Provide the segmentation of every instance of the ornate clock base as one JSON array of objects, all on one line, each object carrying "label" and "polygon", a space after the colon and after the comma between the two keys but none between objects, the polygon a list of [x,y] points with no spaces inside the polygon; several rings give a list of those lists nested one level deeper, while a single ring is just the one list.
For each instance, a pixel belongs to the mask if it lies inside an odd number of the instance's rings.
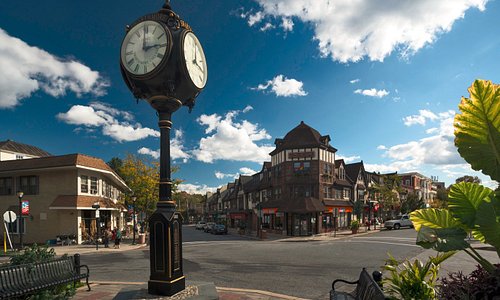
[{"label": "ornate clock base", "polygon": [[185,278],[184,276],[180,277],[171,281],[153,280],[148,280],[148,294],[154,295],[171,296],[185,289]]}]

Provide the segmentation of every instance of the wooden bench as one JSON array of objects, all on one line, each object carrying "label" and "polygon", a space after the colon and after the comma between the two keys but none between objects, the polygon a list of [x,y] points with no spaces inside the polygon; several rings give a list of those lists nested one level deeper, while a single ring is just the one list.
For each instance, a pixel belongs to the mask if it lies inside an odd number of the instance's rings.
[{"label": "wooden bench", "polygon": [[[63,284],[73,282],[74,285],[82,279],[86,279],[86,283],[90,292],[90,286],[88,281],[89,277],[89,268],[85,265],[80,265],[80,257],[78,253],[73,257],[65,257],[45,262],[30,264],[5,266],[0,268],[0,299],[8,299],[19,296],[34,294],[39,291],[57,286]],[[86,273],[81,273],[81,267],[86,268]]]},{"label": "wooden bench", "polygon": [[[385,300],[386,298],[384,294],[377,281],[381,281],[382,277],[379,271],[377,274],[376,280],[369,275],[364,267],[360,275],[358,280],[352,282],[340,279],[334,280],[332,284],[332,289],[330,293],[330,300],[345,300],[349,299],[362,300]],[[355,289],[351,292],[341,292],[335,290],[335,284],[339,282],[354,285],[356,285]]]}]

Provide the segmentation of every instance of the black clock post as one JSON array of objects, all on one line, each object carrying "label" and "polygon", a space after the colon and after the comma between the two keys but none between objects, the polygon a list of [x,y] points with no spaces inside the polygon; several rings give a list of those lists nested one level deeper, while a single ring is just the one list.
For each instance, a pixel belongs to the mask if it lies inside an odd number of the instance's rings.
[{"label": "black clock post", "polygon": [[148,283],[148,294],[171,296],[185,289],[185,277],[183,273],[182,250],[182,216],[176,209],[176,205],[172,198],[172,185],[170,161],[170,131],[172,127],[171,115],[183,105],[192,109],[195,99],[206,84],[207,71],[205,58],[201,45],[188,24],[175,13],[167,0],[160,11],[141,17],[127,28],[127,33],[122,43],[120,57],[120,66],[123,79],[136,99],[145,99],[156,110],[159,117],[160,139],[160,167],[159,200],[155,211],[149,219],[150,265],[150,277]]}]

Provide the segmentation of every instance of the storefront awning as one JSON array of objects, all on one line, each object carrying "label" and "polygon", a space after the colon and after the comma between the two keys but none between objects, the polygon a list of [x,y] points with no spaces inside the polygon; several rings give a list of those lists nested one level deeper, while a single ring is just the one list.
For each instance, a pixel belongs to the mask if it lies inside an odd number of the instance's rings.
[{"label": "storefront awning", "polygon": [[127,210],[124,206],[118,203],[114,203],[112,200],[105,198],[101,197],[97,197],[78,195],[59,195],[50,205],[49,209],[59,210],[60,209],[68,209],[89,210],[93,210],[92,205],[97,202],[99,202],[100,210]]},{"label": "storefront awning", "polygon": [[297,213],[308,213],[321,212],[325,210],[325,207],[322,202],[318,199],[310,197],[299,197],[295,198],[287,199],[282,199],[278,200],[265,202],[261,204],[262,211],[266,210],[270,211],[272,209],[274,213],[278,212]]}]

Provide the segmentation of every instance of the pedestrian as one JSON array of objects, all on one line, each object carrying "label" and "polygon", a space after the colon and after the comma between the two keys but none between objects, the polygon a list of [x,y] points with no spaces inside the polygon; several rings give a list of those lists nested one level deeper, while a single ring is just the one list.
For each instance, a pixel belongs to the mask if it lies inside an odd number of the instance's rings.
[{"label": "pedestrian", "polygon": [[109,248],[109,239],[111,235],[111,233],[109,229],[110,228],[106,228],[104,232],[104,246],[105,248]]},{"label": "pedestrian", "polygon": [[116,233],[115,238],[115,247],[113,248],[118,249],[120,249],[120,244],[122,236],[122,235],[121,231],[116,228],[115,229]]}]

